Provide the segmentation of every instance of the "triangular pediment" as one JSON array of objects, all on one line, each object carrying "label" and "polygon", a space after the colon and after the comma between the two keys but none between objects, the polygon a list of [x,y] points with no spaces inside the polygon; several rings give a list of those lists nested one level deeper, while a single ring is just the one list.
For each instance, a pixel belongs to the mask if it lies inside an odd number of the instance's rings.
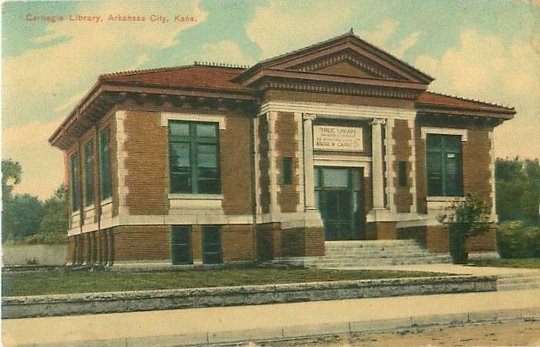
[{"label": "triangular pediment", "polygon": [[321,73],[337,75],[356,77],[365,78],[371,78],[378,77],[374,75],[360,69],[352,64],[348,62],[339,62],[339,63],[318,69],[313,71]]},{"label": "triangular pediment", "polygon": [[350,49],[347,49],[337,52],[308,59],[296,65],[290,65],[290,61],[280,66],[274,66],[275,69],[283,68],[289,70],[307,72],[313,72],[334,75],[362,78],[372,78],[386,80],[399,80],[404,81],[408,79],[392,70],[378,64]]},{"label": "triangular pediment", "polygon": [[386,80],[391,81],[400,81],[428,85],[433,79],[429,76],[382,50],[362,40],[351,32],[332,39],[263,61],[255,65],[238,76],[237,81],[249,85],[259,79],[265,70],[311,73],[342,76],[350,78]]}]

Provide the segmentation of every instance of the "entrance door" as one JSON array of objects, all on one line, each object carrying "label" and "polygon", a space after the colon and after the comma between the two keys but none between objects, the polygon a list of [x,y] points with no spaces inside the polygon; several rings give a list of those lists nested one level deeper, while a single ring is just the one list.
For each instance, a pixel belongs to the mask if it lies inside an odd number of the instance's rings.
[{"label": "entrance door", "polygon": [[315,167],[315,194],[317,207],[321,213],[324,225],[325,233],[325,240],[329,241],[334,240],[352,240],[364,238],[364,221],[363,206],[361,196],[362,178],[361,169],[355,168]]}]

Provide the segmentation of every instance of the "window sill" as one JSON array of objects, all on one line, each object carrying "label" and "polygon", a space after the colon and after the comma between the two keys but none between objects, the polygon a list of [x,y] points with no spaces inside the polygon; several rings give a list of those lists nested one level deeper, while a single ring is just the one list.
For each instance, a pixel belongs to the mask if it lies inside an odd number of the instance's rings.
[{"label": "window sill", "polygon": [[172,193],[168,195],[168,199],[171,200],[223,200],[223,195],[221,194],[192,194],[176,193]]},{"label": "window sill", "polygon": [[112,197],[109,197],[101,201],[101,206],[104,206],[112,203]]},{"label": "window sill", "polygon": [[427,202],[453,202],[464,201],[465,199],[465,197],[461,196],[429,196],[425,198]]},{"label": "window sill", "polygon": [[94,204],[89,205],[84,207],[84,212],[86,212],[94,210],[95,207]]}]

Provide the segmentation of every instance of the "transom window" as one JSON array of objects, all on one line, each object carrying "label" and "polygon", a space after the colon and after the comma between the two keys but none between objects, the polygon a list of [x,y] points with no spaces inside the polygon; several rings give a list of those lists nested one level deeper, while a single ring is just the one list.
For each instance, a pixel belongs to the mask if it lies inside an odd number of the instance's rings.
[{"label": "transom window", "polygon": [[206,194],[219,194],[221,190],[220,185],[219,150],[219,132],[217,123],[174,121],[169,121],[169,158],[170,180],[170,193],[177,193]]},{"label": "transom window", "polygon": [[426,158],[427,172],[428,196],[463,196],[462,171],[462,151],[461,136],[457,135],[427,134],[426,140],[427,156]]}]

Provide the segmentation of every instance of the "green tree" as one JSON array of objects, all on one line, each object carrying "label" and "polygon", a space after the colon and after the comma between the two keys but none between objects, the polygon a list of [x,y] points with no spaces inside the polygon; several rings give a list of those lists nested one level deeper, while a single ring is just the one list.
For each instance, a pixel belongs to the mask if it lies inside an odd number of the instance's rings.
[{"label": "green tree", "polygon": [[16,184],[20,183],[22,175],[22,168],[20,164],[10,159],[2,160],[2,201],[5,202],[11,198],[11,194],[13,189]]},{"label": "green tree", "polygon": [[540,187],[540,163],[538,159],[532,160],[522,160],[518,158],[512,159],[497,159],[496,164],[496,191],[497,211],[500,221],[522,220],[528,222],[539,223]]},{"label": "green tree", "polygon": [[39,231],[40,234],[65,233],[68,227],[67,210],[67,188],[62,184],[54,193],[51,197],[46,200],[43,206],[44,214],[40,224]]},{"label": "green tree", "polygon": [[17,194],[4,203],[3,209],[2,232],[3,241],[11,240],[20,241],[26,237],[37,233],[43,216],[43,206],[41,202],[37,197],[27,194]]}]

